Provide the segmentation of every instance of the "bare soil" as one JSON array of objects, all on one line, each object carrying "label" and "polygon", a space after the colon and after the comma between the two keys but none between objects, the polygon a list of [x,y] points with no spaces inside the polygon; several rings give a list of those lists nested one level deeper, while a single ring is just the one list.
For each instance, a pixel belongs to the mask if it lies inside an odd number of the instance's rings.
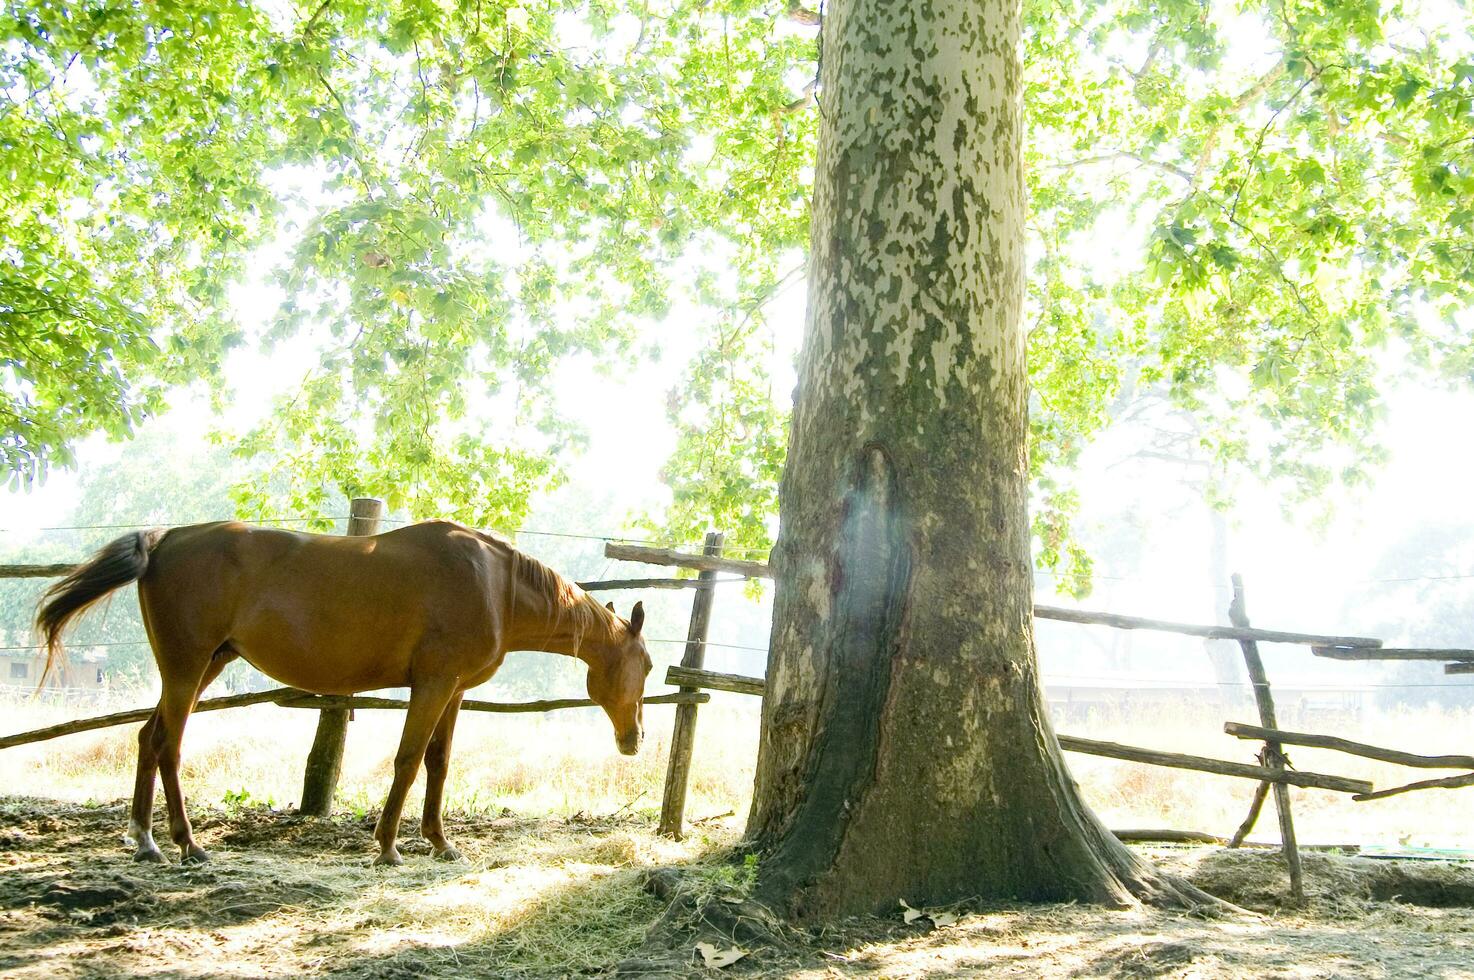
[{"label": "bare soil", "polygon": [[852,920],[817,933],[780,932],[758,944],[750,935],[705,932],[720,947],[741,946],[749,955],[720,971],[706,970],[693,946],[703,924],[666,921],[656,935],[691,935],[691,947],[660,948],[645,937],[670,904],[651,883],[690,881],[716,899],[740,892],[744,868],[724,861],[737,829],[710,823],[682,845],[660,840],[645,816],[526,818],[508,814],[451,819],[450,832],[468,860],[453,865],[431,860],[427,844],[412,835],[401,846],[409,861],[403,869],[370,869],[372,818],[316,821],[269,809],[195,809],[197,835],[216,860],[205,867],[135,865],[122,841],[125,803],[87,806],[30,798],[0,798],[0,975],[7,977],[349,977],[637,975],[779,977],[1411,977],[1474,978],[1474,867],[1306,854],[1309,907],[1288,908],[1282,865],[1272,852],[1203,848],[1153,852],[1153,856],[1206,890],[1253,912],[1212,918],[1143,910],[1116,912],[1080,906],[957,905],[955,923],[938,926],[925,915],[908,925],[896,916]]}]

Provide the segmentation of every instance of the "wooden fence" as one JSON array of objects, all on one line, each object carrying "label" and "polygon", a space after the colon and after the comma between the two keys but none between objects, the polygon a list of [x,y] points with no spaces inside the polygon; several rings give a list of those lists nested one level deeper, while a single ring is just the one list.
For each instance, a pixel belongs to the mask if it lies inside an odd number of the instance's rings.
[{"label": "wooden fence", "polygon": [[[1235,575],[1229,625],[1201,625],[1036,604],[1035,618],[1129,630],[1150,630],[1194,637],[1235,640],[1240,644],[1259,714],[1259,725],[1227,722],[1226,733],[1262,743],[1257,765],[1063,735],[1057,737],[1065,751],[1254,780],[1258,783],[1247,817],[1230,839],[1194,831],[1116,831],[1123,840],[1167,840],[1217,842],[1239,847],[1256,822],[1267,796],[1273,791],[1293,897],[1303,899],[1303,883],[1288,787],[1293,786],[1347,793],[1360,802],[1417,790],[1474,786],[1474,756],[1454,755],[1427,756],[1373,746],[1336,737],[1280,730],[1270,684],[1258,647],[1260,643],[1309,645],[1316,656],[1337,660],[1415,660],[1447,662],[1447,674],[1474,673],[1474,650],[1387,648],[1376,638],[1291,632],[1254,627],[1248,618],[1242,581]],[[578,582],[587,592],[626,589],[692,589],[695,595],[681,664],[668,668],[665,680],[677,691],[644,699],[645,704],[677,704],[658,832],[681,837],[699,705],[709,701],[711,690],[763,696],[765,679],[704,670],[704,659],[717,582],[774,576],[769,564],[722,557],[722,534],[711,532],[700,555],[626,544],[606,543],[606,558],[695,570],[697,578],[635,578]],[[202,700],[194,710],[207,711],[265,703],[320,711],[318,727],[305,769],[301,811],[323,816],[330,812],[349,722],[354,708],[405,710],[407,701],[389,698],[320,696],[289,687]],[[1311,746],[1412,767],[1471,771],[1379,790],[1365,780],[1292,769],[1284,745]],[[0,737],[0,749],[91,730],[145,721],[153,710],[140,708]],[[463,701],[462,710],[505,713],[540,712],[594,706],[587,698],[519,702]],[[352,500],[347,534],[376,534],[383,515],[383,503],[371,497]],[[72,563],[0,565],[0,577],[58,577],[70,572]]]},{"label": "wooden fence", "polygon": [[[264,703],[319,711],[317,730],[305,765],[300,811],[305,815],[324,817],[330,813],[339,778],[349,722],[355,709],[406,710],[407,700],[359,696],[323,696],[293,688],[277,689],[205,699],[196,704],[195,711],[212,711]],[[703,573],[699,578],[630,578],[576,583],[588,592],[639,589],[693,589],[697,592],[684,662],[701,667],[716,575]],[[76,733],[146,721],[153,711],[152,707],[108,714],[0,737],[0,749],[38,742]],[[590,699],[553,699],[515,702],[462,701],[461,710],[503,713],[535,713],[596,706]],[[385,512],[383,502],[375,498],[356,498],[351,501],[346,535],[377,534]],[[694,735],[695,707],[710,700],[710,695],[694,689],[643,698],[646,705],[675,704],[688,734]],[[65,563],[0,565],[0,578],[57,578],[70,573],[77,563]],[[682,769],[678,781],[669,784],[666,798],[684,800],[686,769]],[[711,536],[716,542],[713,553],[720,553],[720,534]],[[691,738],[682,739],[688,747],[687,763]],[[679,815],[673,832],[679,832]]]},{"label": "wooden fence", "polygon": [[[1373,800],[1420,789],[1474,786],[1474,757],[1458,755],[1426,756],[1368,745],[1335,737],[1285,731],[1278,727],[1272,691],[1258,646],[1261,642],[1308,645],[1317,656],[1340,660],[1413,660],[1448,661],[1448,674],[1474,672],[1474,650],[1385,648],[1377,638],[1302,633],[1255,628],[1248,618],[1243,581],[1235,574],[1229,626],[1190,624],[1036,604],[1035,618],[1130,630],[1151,630],[1195,637],[1230,639],[1239,642],[1259,714],[1259,726],[1226,722],[1226,733],[1262,742],[1258,766],[1058,734],[1062,750],[1155,765],[1258,780],[1248,815],[1230,839],[1189,831],[1118,831],[1123,840],[1163,839],[1224,842],[1231,847],[1240,846],[1255,824],[1268,794],[1273,792],[1293,899],[1304,901],[1303,876],[1288,787],[1295,786],[1347,793],[1356,801]],[[1287,744],[1312,746],[1413,767],[1472,770],[1461,775],[1421,781],[1378,791],[1367,781],[1292,769],[1283,747]],[[765,563],[724,559],[709,547],[704,555],[689,555],[670,550],[612,543],[605,546],[605,557],[699,570],[703,576],[725,571],[746,577],[773,578],[772,568]],[[696,705],[682,708],[691,721],[677,724],[672,737],[670,772],[681,776],[667,781],[660,832],[679,836],[684,808],[685,773],[690,764]],[[665,680],[683,691],[712,690],[763,696],[765,679],[703,670],[698,655],[689,650],[681,665],[669,668]]]}]

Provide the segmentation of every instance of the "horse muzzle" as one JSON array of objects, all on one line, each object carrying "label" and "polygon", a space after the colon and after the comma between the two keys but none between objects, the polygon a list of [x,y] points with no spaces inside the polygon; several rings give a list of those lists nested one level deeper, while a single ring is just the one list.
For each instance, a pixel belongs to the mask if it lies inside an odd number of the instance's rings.
[{"label": "horse muzzle", "polygon": [[628,736],[618,736],[616,739],[618,749],[621,754],[627,756],[634,756],[639,752],[643,739],[643,732],[638,731]]}]

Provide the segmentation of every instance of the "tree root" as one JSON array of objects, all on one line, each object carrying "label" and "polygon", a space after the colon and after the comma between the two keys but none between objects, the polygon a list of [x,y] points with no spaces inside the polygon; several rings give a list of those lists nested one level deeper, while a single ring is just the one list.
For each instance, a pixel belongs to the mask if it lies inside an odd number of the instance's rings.
[{"label": "tree root", "polygon": [[666,910],[647,932],[646,939],[635,955],[617,964],[614,973],[618,976],[664,977],[689,976],[700,961],[696,949],[697,943],[710,943],[721,950],[736,946],[755,954],[765,947],[789,946],[788,929],[770,908],[744,895],[739,889],[685,876],[674,868],[659,868],[647,873],[642,887],[649,893],[670,903]]}]

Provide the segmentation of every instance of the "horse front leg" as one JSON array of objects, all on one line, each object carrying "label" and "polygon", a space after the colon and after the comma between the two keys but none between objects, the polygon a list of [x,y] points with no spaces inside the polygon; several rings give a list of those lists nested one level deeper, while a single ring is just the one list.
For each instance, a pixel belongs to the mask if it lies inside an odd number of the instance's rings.
[{"label": "horse front leg", "polygon": [[380,846],[380,852],[373,862],[375,866],[403,864],[403,860],[395,844],[404,801],[425,756],[429,742],[451,699],[456,694],[454,683],[432,682],[412,687],[405,725],[394,762],[394,778],[374,833],[375,838]]},{"label": "horse front leg", "polygon": [[463,694],[458,691],[451,699],[434,730],[425,755],[426,783],[421,829],[422,835],[431,843],[437,860],[458,861],[463,856],[445,837],[442,820],[443,789],[447,774],[453,734]]}]

